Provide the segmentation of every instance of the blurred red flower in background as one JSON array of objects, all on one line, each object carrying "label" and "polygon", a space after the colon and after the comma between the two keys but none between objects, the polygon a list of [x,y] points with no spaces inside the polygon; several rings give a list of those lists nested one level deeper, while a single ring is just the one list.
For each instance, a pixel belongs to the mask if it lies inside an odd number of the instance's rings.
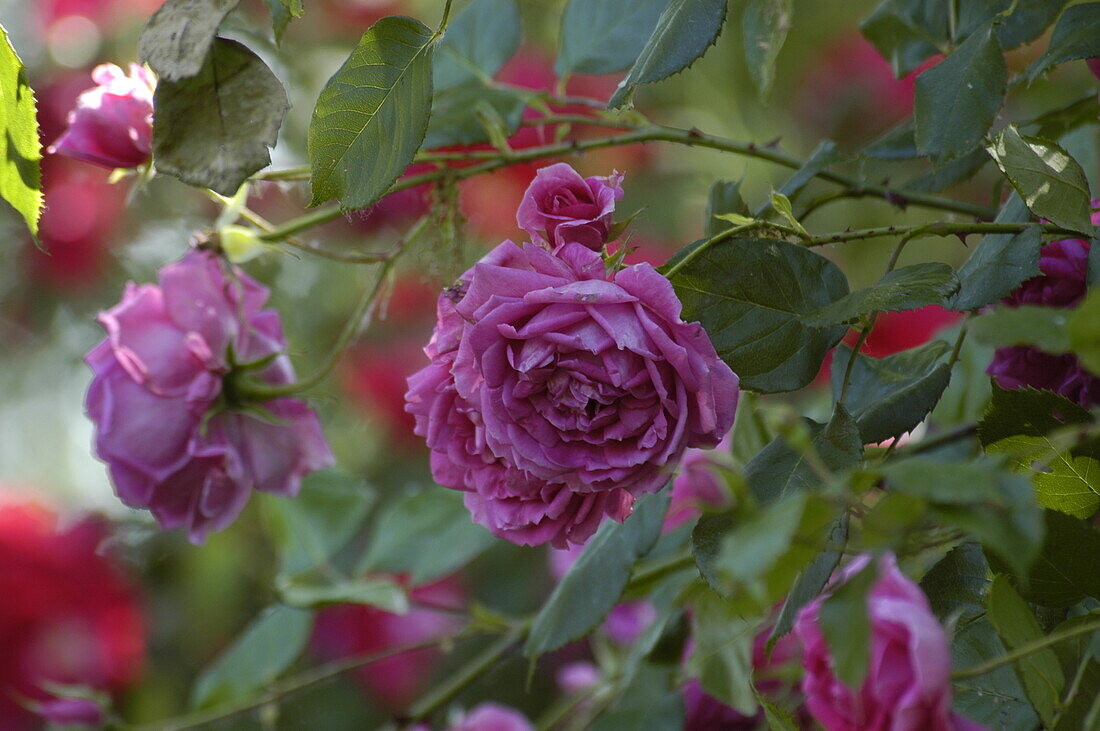
[{"label": "blurred red flower in background", "polygon": [[89,519],[59,531],[57,516],[43,506],[9,497],[0,497],[0,596],[5,597],[0,607],[0,726],[8,731],[38,728],[37,716],[20,704],[19,699],[42,701],[52,697],[42,686],[43,682],[86,686],[108,691],[120,691],[137,680],[145,660],[145,619],[134,591],[111,562],[97,551],[108,530],[101,521]]}]

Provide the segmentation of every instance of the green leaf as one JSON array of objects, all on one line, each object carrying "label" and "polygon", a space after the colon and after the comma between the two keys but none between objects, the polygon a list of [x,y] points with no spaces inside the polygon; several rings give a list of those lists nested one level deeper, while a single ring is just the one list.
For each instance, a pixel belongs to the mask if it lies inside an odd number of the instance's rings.
[{"label": "green leaf", "polygon": [[1033,81],[1056,65],[1072,60],[1086,59],[1100,56],[1100,3],[1093,2],[1073,6],[1064,12],[1056,25],[1046,52],[1028,66],[1027,73],[1029,80]]},{"label": "green leaf", "polygon": [[[954,683],[954,710],[969,719],[991,729],[1036,729],[1039,725],[1039,721],[1013,669],[1007,664],[981,676]],[[988,619],[983,616],[958,628],[952,640],[952,667],[963,668],[997,658],[1005,654],[1005,648]]]},{"label": "green leaf", "polygon": [[922,156],[916,147],[913,119],[909,118],[885,133],[862,151],[865,156],[880,160],[895,161],[914,159]]},{"label": "green leaf", "polygon": [[1041,437],[1069,425],[1090,423],[1091,419],[1089,412],[1077,404],[1052,391],[1028,388],[1006,389],[994,385],[990,402],[978,426],[978,437],[983,446],[987,447],[1016,436]]},{"label": "green leaf", "polygon": [[479,116],[479,111],[484,111],[503,122],[502,133],[507,137],[519,130],[528,99],[522,94],[511,89],[487,87],[477,81],[437,91],[433,100],[431,116],[422,146],[427,149],[453,145],[471,145],[489,142],[491,136]]},{"label": "green leaf", "polygon": [[[844,404],[856,421],[863,443],[877,443],[892,437],[898,437],[919,425],[936,404],[950,381],[951,369],[942,359],[951,348],[942,341],[935,341],[924,346],[881,358],[859,354],[853,366],[851,380]],[[831,384],[834,401],[839,399],[847,366],[852,354],[851,348],[841,345],[834,353],[831,377]]]},{"label": "green leaf", "polygon": [[803,320],[810,327],[823,327],[851,322],[877,311],[902,311],[916,309],[933,304],[943,304],[958,291],[959,283],[954,271],[949,265],[937,261],[901,267],[888,273],[874,285],[851,293],[807,315]]},{"label": "green leaf", "polygon": [[[1068,336],[1070,348],[1085,367],[1094,373],[1100,373],[1100,290],[1092,289],[1088,295],[1069,316],[1066,323],[1066,332]],[[1092,248],[1100,248],[1099,244]]]},{"label": "green leaf", "polygon": [[409,605],[405,590],[393,580],[365,578],[333,581],[319,572],[279,578],[276,587],[282,602],[290,606],[305,609],[314,609],[337,604],[358,604],[376,607],[389,613],[404,614],[408,612]]},{"label": "green leaf", "polygon": [[285,89],[263,61],[246,47],[234,41],[218,38],[211,47],[205,64],[198,73],[178,81],[160,80],[155,91],[155,117],[153,133],[153,153],[156,171],[174,176],[188,184],[211,189],[225,196],[233,196],[247,178],[270,163],[269,148],[274,146],[289,104]]},{"label": "green leaf", "polygon": [[674,670],[646,663],[642,665],[632,682],[613,705],[588,726],[587,731],[626,731],[643,728],[647,731],[682,731],[684,724],[684,704],[683,695],[675,685]]},{"label": "green leaf", "polygon": [[753,683],[753,645],[760,623],[758,619],[744,617],[714,592],[701,592],[692,605],[693,647],[685,668],[687,676],[699,679],[703,691],[747,717],[754,716],[758,708]]},{"label": "green leaf", "polygon": [[1069,133],[1083,126],[1095,124],[1100,114],[1100,101],[1096,93],[1091,93],[1070,104],[1037,117],[1027,124],[1028,134],[1042,139],[1057,140]]},{"label": "green leaf", "polygon": [[834,164],[847,159],[832,140],[826,139],[821,141],[807,160],[776,192],[792,200],[814,177]]},{"label": "green leaf", "polygon": [[626,104],[637,86],[662,80],[683,70],[704,54],[708,47],[715,42],[725,19],[728,4],[725,0],[670,0],[635,62],[609,102],[609,108],[618,108]]},{"label": "green leaf", "polygon": [[631,67],[652,35],[662,12],[669,6],[669,0],[621,0],[615,3],[570,0],[562,17],[560,50],[555,66],[555,72],[561,79],[576,73],[589,74],[604,74],[621,72]]},{"label": "green leaf", "polygon": [[928,58],[941,51],[941,45],[945,45],[948,37],[949,0],[884,0],[860,25],[861,32],[890,64],[893,69],[895,77],[900,78],[914,70]]},{"label": "green leaf", "polygon": [[784,603],[768,641],[769,647],[773,646],[776,641],[792,629],[799,610],[819,595],[824,589],[843,556],[842,548],[848,539],[848,519],[846,515],[835,521],[827,536],[827,543],[837,548],[826,548],[799,574]]},{"label": "green leaf", "polygon": [[314,110],[308,137],[312,174],[313,206],[337,197],[344,209],[362,208],[377,200],[405,170],[420,147],[427,129],[432,96],[432,31],[418,21],[402,17],[387,17],[380,20],[365,33],[354,51],[323,89]]},{"label": "green leaf", "polygon": [[869,562],[862,569],[851,575],[825,599],[820,608],[820,624],[823,635],[831,653],[838,678],[851,688],[860,688],[870,664],[871,629],[866,597],[878,577],[874,562]]},{"label": "green leaf", "polygon": [[421,585],[452,573],[478,556],[494,544],[496,540],[486,529],[471,522],[460,492],[434,488],[404,496],[384,507],[374,525],[370,541],[359,568],[361,572],[383,572],[397,574],[409,574],[412,584]]},{"label": "green leaf", "polygon": [[304,9],[302,0],[264,0],[269,8],[272,18],[272,25],[276,42],[280,44],[288,26],[293,19],[302,17]]},{"label": "green leaf", "polygon": [[442,39],[437,44],[432,65],[433,86],[438,90],[473,82],[485,82],[491,79],[518,49],[521,41],[521,16],[516,0],[474,0],[451,20]]},{"label": "green leaf", "polygon": [[1031,137],[1022,137],[1014,126],[1008,125],[986,149],[1029,208],[1036,216],[1047,219],[1056,225],[1092,236],[1094,231],[1090,218],[1091,211],[1089,186],[1084,172],[1079,164],[1062,148],[1053,142]]},{"label": "green leaf", "polygon": [[813,328],[804,323],[802,317],[846,295],[849,290],[843,273],[832,261],[802,247],[779,240],[737,239],[716,244],[689,261],[670,279],[683,305],[683,319],[701,322],[722,358],[740,377],[743,388],[767,393],[794,390],[809,384],[816,376],[828,350],[843,337],[846,327]]},{"label": "green leaf", "polygon": [[294,574],[324,566],[347,544],[361,526],[374,499],[374,493],[365,485],[348,475],[336,470],[326,470],[305,476],[300,492],[294,500],[271,498],[265,505],[273,533],[280,551],[280,572],[286,574]]},{"label": "green leaf", "polygon": [[963,626],[985,614],[987,588],[990,581],[988,564],[982,552],[980,544],[973,542],[965,542],[954,548],[929,570],[921,580],[920,585],[929,600],[932,610],[943,624],[951,621]]},{"label": "green leaf", "polygon": [[771,90],[775,75],[775,63],[792,23],[792,11],[791,0],[749,0],[745,7],[743,19],[744,51],[750,73],[756,85],[761,99],[766,98]]},{"label": "green leaf", "polygon": [[781,192],[776,191],[772,194],[770,202],[771,207],[793,228],[805,236],[809,234],[797,219],[793,213],[792,205],[790,199]]},{"label": "green leaf", "polygon": [[741,182],[717,181],[711,187],[708,198],[704,236],[710,238],[727,229],[729,226],[717,217],[728,214],[733,214],[745,217],[751,217],[750,212],[740,193]]},{"label": "green leaf", "polygon": [[906,191],[937,193],[948,189],[971,178],[991,160],[983,148],[977,147],[970,152],[943,164],[935,164],[931,171],[906,181],[901,187]]},{"label": "green leaf", "polygon": [[[986,370],[994,355],[994,348],[978,342],[976,338],[968,337],[963,340],[958,359],[953,369],[950,383],[932,412],[931,419],[941,427],[973,423],[979,419],[990,398],[991,380]],[[949,342],[957,339],[958,329],[954,328],[941,334]]]},{"label": "green leaf", "polygon": [[1058,511],[1044,510],[1045,536],[1039,555],[1028,571],[1014,570],[999,561],[990,560],[997,571],[1010,574],[1016,586],[1027,601],[1047,607],[1062,608],[1071,606],[1086,597],[1100,598],[1100,572],[1096,572],[1097,558],[1100,554],[1100,532],[1086,522]]},{"label": "green leaf", "polygon": [[915,141],[920,152],[938,161],[948,161],[961,156],[978,146],[991,126],[1003,102],[1007,80],[1007,67],[998,41],[990,25],[972,35],[946,59],[917,76],[915,91]]},{"label": "green leaf", "polygon": [[274,606],[264,610],[222,654],[205,670],[200,674],[192,690],[190,705],[193,709],[207,708],[246,698],[258,691],[266,688],[292,665],[304,649],[312,632],[313,613],[284,606]]},{"label": "green leaf", "polygon": [[25,68],[12,46],[6,29],[0,26],[0,161],[0,196],[23,218],[32,234],[37,238],[39,221],[43,204],[40,167],[41,150],[34,95],[26,79]]},{"label": "green leaf", "polygon": [[1076,731],[1094,728],[1100,723],[1100,662],[1093,656],[1085,655],[1076,671],[1077,680],[1069,688],[1064,709],[1059,715],[1053,731]]},{"label": "green leaf", "polygon": [[239,0],[166,0],[148,21],[141,35],[139,45],[139,57],[155,71],[161,83],[168,81],[173,82],[196,76],[206,71],[207,60],[219,27],[226,17],[237,5]]},{"label": "green leaf", "polygon": [[[950,302],[950,308],[959,311],[971,310],[994,303],[1007,296],[1022,282],[1041,273],[1038,264],[1041,246],[1041,231],[1036,225],[1016,234],[985,235],[964,265],[959,270],[960,289]],[[996,219],[1000,223],[1021,223],[1030,219],[1030,213],[1017,193],[1013,193],[1003,206]]]},{"label": "green leaf", "polygon": [[971,321],[971,332],[978,342],[996,346],[1019,345],[1033,346],[1053,355],[1065,353],[1071,348],[1066,329],[1067,311],[1059,308],[1038,306],[1022,306],[1018,307],[1002,307]]},{"label": "green leaf", "polygon": [[585,635],[601,622],[618,601],[628,581],[635,562],[649,552],[659,538],[664,517],[669,501],[667,493],[639,498],[632,515],[621,524],[608,520],[587,543],[583,552],[537,614],[524,647],[524,653],[532,658],[558,648]]},{"label": "green leaf", "polygon": [[996,29],[1004,49],[1011,49],[1031,41],[1040,36],[1057,17],[1069,0],[1014,0],[1001,0],[1001,6],[1014,6],[1013,10]]},{"label": "green leaf", "polygon": [[[990,588],[988,602],[990,619],[1006,647],[1010,650],[1039,639],[1044,636],[1036,618],[1005,576],[996,576]],[[1054,717],[1066,681],[1054,650],[1046,648],[1026,655],[1014,664],[1030,700],[1045,723],[1050,724]]]}]

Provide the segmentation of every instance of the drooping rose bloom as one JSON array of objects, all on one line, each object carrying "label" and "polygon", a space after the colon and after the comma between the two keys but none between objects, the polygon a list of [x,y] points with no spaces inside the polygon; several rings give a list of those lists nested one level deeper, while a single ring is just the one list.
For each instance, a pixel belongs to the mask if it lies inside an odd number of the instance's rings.
[{"label": "drooping rose bloom", "polygon": [[107,533],[100,521],[88,519],[59,531],[57,517],[47,508],[11,497],[0,498],[0,593],[5,599],[0,605],[0,727],[8,731],[29,731],[42,725],[33,712],[18,702],[19,697],[48,705],[42,710],[74,711],[72,704],[53,697],[43,684],[81,685],[109,692],[121,691],[136,681],[143,667],[145,652],[145,621],[134,591],[112,562],[97,550]]},{"label": "drooping rose bloom", "polygon": [[483,702],[468,712],[454,723],[447,727],[447,731],[534,731],[534,727],[526,717],[516,709],[492,702]]},{"label": "drooping rose bloom", "polygon": [[134,168],[146,162],[150,158],[152,138],[154,77],[148,70],[136,64],[131,64],[129,77],[119,66],[104,63],[93,70],[92,79],[99,85],[79,95],[76,106],[69,115],[68,128],[52,146],[49,151],[110,168]]},{"label": "drooping rose bloom", "polygon": [[[871,630],[870,665],[862,686],[857,690],[848,687],[836,675],[834,662],[820,627],[819,614],[825,595],[820,596],[799,611],[794,630],[803,648],[802,663],[805,671],[802,687],[810,713],[829,731],[900,731],[904,729],[922,729],[930,731],[982,728],[952,714],[951,659],[947,636],[931,610],[927,599],[919,587],[900,572],[892,554],[879,558],[876,579],[867,596],[867,607]],[[864,554],[848,565],[841,575],[840,584],[866,566],[872,558]]]},{"label": "drooping rose bloom", "polygon": [[[1100,402],[1100,378],[1085,369],[1073,354],[1051,355],[1031,346],[1009,346],[997,350],[987,371],[1003,389],[1029,387],[1053,391],[1087,408]],[[1029,305],[1066,308],[1076,307],[1087,294],[1087,278],[1090,243],[1082,239],[1067,239],[1047,243],[1042,247],[1039,262],[1041,275],[1025,281],[1002,302],[1006,307]],[[1100,213],[1093,213],[1093,224],[1100,223]]]},{"label": "drooping rose bloom", "polygon": [[558,163],[539,170],[524,195],[517,212],[517,223],[537,241],[543,240],[556,247],[569,242],[579,243],[600,252],[609,237],[616,202],[623,196],[621,172],[607,177],[582,177],[568,163]]},{"label": "drooping rose bloom", "polygon": [[160,271],[159,285],[128,283],[122,302],[98,317],[109,336],[85,356],[95,375],[86,398],[86,410],[96,426],[95,451],[108,466],[117,494],[128,506],[149,509],[164,529],[185,527],[192,542],[201,543],[209,532],[227,527],[242,510],[253,488],[282,496],[296,496],[303,476],[334,463],[316,415],[303,401],[287,397],[247,404],[234,389],[235,376],[245,367],[255,380],[272,385],[290,384],[295,380],[277,312],[261,309],[269,291],[210,252],[196,250]]},{"label": "drooping rose bloom", "polygon": [[680,320],[680,304],[669,282],[648,264],[635,264],[608,275],[600,255],[580,244],[567,242],[553,254],[531,243],[521,247],[507,240],[487,255],[439,298],[439,320],[426,352],[432,363],[409,379],[408,409],[417,419],[417,434],[427,438],[434,478],[443,486],[466,491],[465,501],[475,520],[498,536],[525,545],[582,543],[593,533],[605,514],[621,522],[629,513],[635,497],[661,489],[687,447],[715,446],[731,427],[737,399],[737,376],[718,358],[702,326]]}]

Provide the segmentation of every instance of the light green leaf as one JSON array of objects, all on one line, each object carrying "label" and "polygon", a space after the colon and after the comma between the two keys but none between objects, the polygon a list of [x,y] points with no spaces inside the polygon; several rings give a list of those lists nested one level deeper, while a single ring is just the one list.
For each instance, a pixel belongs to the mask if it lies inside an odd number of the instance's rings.
[{"label": "light green leaf", "polygon": [[703,691],[747,717],[754,716],[758,708],[753,683],[753,643],[760,624],[758,619],[741,615],[727,602],[712,592],[701,592],[692,604],[692,651],[685,668],[687,676],[699,679]]},{"label": "light green leaf", "polygon": [[376,607],[386,612],[405,615],[409,608],[408,599],[404,589],[392,580],[365,578],[333,581],[321,574],[315,572],[291,577],[280,577],[276,584],[281,601],[290,606],[305,609],[314,609],[337,604],[358,604]]},{"label": "light green leaf", "polygon": [[827,536],[827,544],[832,547],[822,550],[814,560],[801,572],[793,585],[784,603],[768,641],[769,648],[780,638],[792,629],[799,610],[819,595],[827,584],[843,555],[842,547],[846,544],[848,538],[849,524],[846,514],[835,521]]},{"label": "light green leaf", "polygon": [[[994,303],[1007,296],[1023,281],[1040,274],[1038,263],[1041,245],[1041,231],[1036,225],[1016,234],[1000,234],[984,236],[965,264],[958,271],[960,286],[959,292],[951,299],[950,308],[959,311],[971,310]],[[1030,219],[1030,213],[1017,193],[1013,193],[1003,206],[996,219],[1000,223],[1021,223]]]},{"label": "light green leaf", "polygon": [[272,24],[276,42],[281,42],[287,28],[292,20],[303,15],[304,9],[302,0],[264,0],[269,8],[272,18]]},{"label": "light green leaf", "polygon": [[633,65],[653,32],[662,13],[669,5],[670,0],[623,0],[613,3],[584,0],[570,0],[562,17],[560,50],[555,66],[556,74],[563,79],[575,73],[590,74],[604,74],[621,72]]},{"label": "light green leaf", "polygon": [[437,91],[433,100],[431,116],[423,144],[425,149],[454,145],[473,145],[491,141],[489,133],[479,116],[479,111],[487,112],[502,123],[501,133],[509,137],[519,129],[527,103],[527,97],[511,89],[487,87],[479,82],[472,82]]},{"label": "light green leaf", "polygon": [[1001,307],[971,321],[971,332],[978,342],[996,346],[1019,345],[1034,346],[1050,354],[1063,354],[1071,348],[1066,329],[1068,311],[1059,308],[1038,306],[1023,306],[1019,307]]},{"label": "light green leaf", "polygon": [[1092,2],[1073,6],[1064,12],[1056,25],[1046,52],[1028,67],[1027,72],[1029,80],[1033,81],[1056,65],[1072,60],[1092,58],[1100,56],[1100,3]]},{"label": "light green leaf", "polygon": [[791,202],[787,196],[781,192],[776,191],[772,194],[770,202],[772,208],[793,228],[804,235],[809,235],[806,230],[793,214]]},{"label": "light green leaf", "polygon": [[743,19],[744,48],[749,70],[758,90],[761,99],[766,98],[771,90],[775,75],[775,63],[792,23],[792,8],[790,0],[749,0],[745,7]]},{"label": "light green leaf", "polygon": [[41,153],[34,95],[26,79],[25,68],[12,46],[6,29],[0,26],[0,161],[0,196],[23,218],[32,234],[37,238],[39,221],[43,204],[40,167]]},{"label": "light green leaf", "polygon": [[219,27],[226,17],[237,5],[240,0],[166,0],[146,24],[139,41],[139,57],[155,71],[161,81],[177,81],[198,75],[204,71],[209,53]]},{"label": "light green leaf", "polygon": [[834,661],[837,676],[851,688],[860,688],[870,665],[871,628],[866,597],[877,579],[877,571],[873,560],[857,572],[851,575],[824,600],[820,609],[820,627]]},{"label": "light green leaf", "polygon": [[516,0],[474,0],[451,20],[443,37],[436,46],[432,72],[434,89],[440,90],[472,82],[485,82],[491,79],[516,52],[521,42],[521,16]]},{"label": "light green leaf", "polygon": [[1069,316],[1066,322],[1066,332],[1068,336],[1070,348],[1085,367],[1094,373],[1100,373],[1100,290],[1092,289],[1088,295]]},{"label": "light green leaf", "polygon": [[637,86],[662,80],[683,70],[704,54],[708,47],[715,42],[725,19],[727,8],[727,0],[671,0],[660,17],[651,35],[626,76],[609,102],[609,108],[618,108],[627,103]]},{"label": "light green leaf", "polygon": [[991,398],[978,427],[979,440],[985,448],[1015,436],[1040,437],[1073,424],[1086,424],[1092,421],[1088,411],[1079,405],[1052,391],[1028,388],[1006,389],[994,385]]},{"label": "light green leaf", "polygon": [[807,315],[803,321],[811,327],[823,327],[853,322],[859,318],[877,311],[903,311],[916,309],[933,304],[942,304],[958,291],[959,283],[954,271],[949,265],[938,262],[931,262],[901,267],[888,273],[874,285],[851,293]]},{"label": "light green leaf", "polygon": [[377,200],[405,170],[420,147],[427,129],[432,96],[432,31],[418,21],[402,17],[387,17],[380,20],[365,33],[354,51],[323,89],[314,110],[308,137],[312,174],[312,206],[337,197],[344,209],[362,208]]},{"label": "light green leaf", "polygon": [[1047,219],[1057,225],[1092,236],[1094,231],[1090,218],[1091,211],[1089,185],[1082,167],[1062,148],[1055,143],[1036,138],[1022,137],[1014,126],[1008,125],[986,149],[1035,216]]}]

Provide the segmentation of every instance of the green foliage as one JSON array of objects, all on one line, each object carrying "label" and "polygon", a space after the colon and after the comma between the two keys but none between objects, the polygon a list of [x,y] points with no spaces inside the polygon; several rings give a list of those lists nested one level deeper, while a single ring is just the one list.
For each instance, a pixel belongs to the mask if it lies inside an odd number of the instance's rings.
[{"label": "green foliage", "polygon": [[1009,125],[1003,129],[986,149],[1032,212],[1060,226],[1092,236],[1093,228],[1090,219],[1091,211],[1089,185],[1081,166],[1061,147],[1050,141],[1020,135],[1016,127]]},{"label": "green foliage", "polygon": [[1007,69],[998,40],[990,25],[972,35],[946,59],[917,77],[915,93],[915,141],[920,152],[938,162],[958,158],[976,147],[990,128],[1003,102],[1007,80]]},{"label": "green foliage", "polygon": [[213,42],[205,63],[197,74],[175,81],[162,80],[155,91],[155,121],[153,133],[153,154],[157,171],[172,175],[189,184],[210,189],[231,197],[250,176],[270,163],[269,148],[274,146],[289,104],[285,89],[263,61],[246,47],[234,41],[218,38]]},{"label": "green foliage", "polygon": [[[1031,227],[1017,234],[997,234],[984,236],[978,246],[958,272],[960,283],[959,291],[950,302],[950,308],[961,311],[970,310],[994,303],[1007,296],[1023,281],[1040,274],[1038,263],[1041,245],[1041,233],[1039,227]],[[1014,192],[1003,205],[995,221],[1001,223],[1021,223],[1030,220],[1030,213],[1018,194]]]},{"label": "green foliage", "polygon": [[851,688],[858,688],[862,683],[869,668],[871,640],[871,624],[868,612],[867,597],[877,578],[875,563],[871,561],[857,572],[851,575],[827,597],[821,605],[819,618],[822,632],[835,664],[837,676]]},{"label": "green foliage", "polygon": [[1042,139],[1059,140],[1067,134],[1083,126],[1094,124],[1100,114],[1100,100],[1096,94],[1091,93],[1074,102],[1033,119],[1026,127],[1027,133]]},{"label": "green foliage", "polygon": [[[1043,637],[1043,633],[1034,615],[1005,576],[996,576],[990,588],[988,599],[988,613],[990,620],[1007,648],[1014,649]],[[1014,664],[1028,696],[1044,723],[1051,724],[1060,701],[1060,695],[1066,681],[1054,650],[1047,648],[1028,655]]]},{"label": "green foliage", "polygon": [[988,565],[979,544],[975,542],[965,542],[952,549],[925,574],[919,584],[928,598],[933,611],[942,623],[952,621],[963,626],[985,614],[985,598],[988,585],[990,581]]},{"label": "green foliage", "polygon": [[741,182],[716,181],[710,189],[706,211],[704,234],[706,238],[710,238],[729,228],[729,224],[717,217],[729,214],[744,216],[751,216],[749,210],[740,193]]},{"label": "green foliage", "polygon": [[276,41],[281,42],[287,28],[292,20],[301,17],[304,12],[303,0],[264,0],[269,8],[272,18],[272,25]]},{"label": "green foliage", "polygon": [[647,663],[642,666],[629,685],[614,704],[588,727],[592,731],[624,731],[643,728],[655,731],[681,731],[684,724],[684,703],[682,693],[674,687],[674,671],[668,668],[655,666]]},{"label": "green foliage", "polygon": [[[846,157],[839,149],[835,142],[827,139],[821,141],[807,160],[790,178],[781,185],[777,192],[789,199],[793,199],[814,177],[834,164],[843,161]],[[766,207],[765,210],[757,214],[759,218],[766,211]]]},{"label": "green foliage", "polygon": [[306,646],[313,627],[313,613],[284,606],[273,606],[261,613],[238,637],[199,677],[194,685],[190,704],[192,708],[207,708],[247,697],[258,690],[265,689],[291,666]]},{"label": "green foliage", "polygon": [[829,547],[821,551],[818,555],[799,575],[793,584],[780,612],[768,641],[769,646],[792,629],[799,610],[819,595],[827,584],[843,555],[842,547],[848,542],[849,522],[847,516],[842,516],[835,521],[827,534],[826,541]]},{"label": "green foliage", "polygon": [[401,17],[387,17],[379,21],[364,34],[355,50],[324,87],[314,110],[308,137],[312,174],[312,206],[337,197],[344,209],[362,208],[377,200],[404,171],[421,145],[427,129],[432,96],[432,31],[418,21]]},{"label": "green foliage", "polygon": [[320,572],[281,577],[276,586],[281,601],[290,606],[305,609],[317,609],[328,605],[358,604],[376,607],[389,613],[404,614],[409,610],[408,599],[404,589],[391,579],[334,579]]},{"label": "green foliage", "polygon": [[990,161],[988,154],[981,148],[975,148],[974,150],[950,161],[933,167],[933,169],[908,181],[902,186],[906,191],[919,192],[941,192],[969,179],[975,175],[982,167]]},{"label": "green foliage", "polygon": [[1004,49],[1011,49],[1035,39],[1043,33],[1058,16],[1069,0],[994,0],[991,4],[995,6],[996,12],[1002,13],[1011,7],[1012,13],[1002,17],[1002,23],[997,26],[997,31]]},{"label": "green foliage", "polygon": [[930,262],[902,267],[885,274],[875,285],[855,291],[804,316],[803,322],[811,327],[825,327],[833,325],[851,323],[861,317],[879,311],[902,311],[916,309],[933,304],[943,304],[959,290],[959,284],[954,271],[949,265],[939,262]]},{"label": "green foliage", "polygon": [[1100,56],[1100,3],[1092,2],[1073,6],[1064,12],[1056,25],[1046,52],[1028,67],[1027,74],[1030,80],[1034,81],[1041,75],[1055,66],[1070,60],[1085,59]]},{"label": "green foliage", "polygon": [[1100,291],[1094,289],[1067,319],[1066,328],[1070,348],[1085,367],[1094,373],[1100,373]]},{"label": "green foliage", "polygon": [[454,145],[472,145],[491,141],[491,135],[487,125],[498,121],[501,125],[500,132],[504,137],[514,134],[520,127],[528,101],[524,94],[510,89],[488,87],[476,81],[436,91],[434,98],[431,115],[423,143],[425,149]]},{"label": "green foliage", "polygon": [[940,44],[948,35],[948,11],[947,0],[884,0],[860,25],[862,33],[892,66],[895,76],[899,78],[909,73],[934,54],[940,52]]},{"label": "green foliage", "polygon": [[[1014,729],[1036,729],[1040,722],[1012,666],[1005,665],[981,676],[954,683],[954,710],[971,720],[991,728]],[[952,667],[961,668],[998,658],[1007,651],[987,617],[983,617],[959,626],[951,640]]]},{"label": "green foliage", "polygon": [[1013,570],[1002,561],[991,560],[996,570],[1008,574],[1027,601],[1047,607],[1062,608],[1072,606],[1086,597],[1100,598],[1100,574],[1096,570],[1096,556],[1100,555],[1100,532],[1086,522],[1058,511],[1044,510],[1045,533],[1039,556],[1027,571]]},{"label": "green foliage", "polygon": [[575,73],[590,74],[604,74],[624,71],[633,65],[653,32],[662,13],[670,5],[670,0],[625,0],[615,3],[570,0],[562,17],[560,48],[554,71],[563,79]]},{"label": "green foliage", "polygon": [[474,0],[451,20],[442,39],[436,44],[432,66],[433,85],[436,91],[474,82],[487,82],[514,55],[521,42],[521,16],[516,0]]},{"label": "green foliage", "polygon": [[708,47],[715,42],[725,19],[727,8],[726,0],[671,0],[661,15],[652,33],[608,104],[610,108],[619,108],[628,102],[637,86],[662,80],[683,70],[704,54]]},{"label": "green foliage", "polygon": [[[882,358],[859,354],[852,368],[851,380],[844,404],[857,423],[863,443],[877,443],[912,430],[924,419],[939,400],[951,377],[951,369],[943,358],[950,349],[944,341],[935,341],[926,345]],[[835,351],[831,375],[831,386],[834,399],[839,399],[847,366],[852,356],[852,350],[843,345]]]},{"label": "green foliage", "polygon": [[43,205],[40,168],[41,150],[34,95],[26,79],[24,66],[12,46],[6,29],[0,26],[0,162],[0,196],[22,217],[32,234],[37,237],[39,220]]},{"label": "green foliage", "polygon": [[753,716],[758,708],[753,688],[753,644],[760,623],[756,618],[743,616],[724,599],[709,591],[702,591],[692,603],[693,647],[686,666],[687,675],[699,679],[703,691],[747,716]]},{"label": "green foliage", "polygon": [[219,27],[227,16],[237,5],[240,0],[167,0],[149,20],[140,38],[139,49],[140,58],[156,72],[162,83],[166,81],[175,82],[206,73],[209,55]]},{"label": "green foliage", "polygon": [[807,249],[780,240],[735,239],[712,246],[677,271],[670,279],[683,303],[684,320],[701,321],[720,355],[740,377],[742,388],[768,393],[798,389],[810,383],[817,374],[826,352],[840,340],[846,330],[842,325],[817,329],[805,323],[804,317],[849,293],[845,276],[835,264]]},{"label": "green foliage", "polygon": [[406,495],[385,506],[374,523],[370,542],[360,564],[360,571],[408,574],[413,585],[422,585],[447,575],[471,561],[495,543],[493,536],[481,526],[471,522],[460,492],[433,488]]},{"label": "green foliage", "polygon": [[767,97],[774,82],[775,63],[791,25],[793,11],[791,0],[749,0],[745,7],[743,21],[744,48],[749,70],[762,99]]},{"label": "green foliage", "polygon": [[910,117],[889,130],[862,150],[862,154],[867,157],[880,160],[895,161],[915,159],[921,156],[916,146],[914,123]]},{"label": "green foliage", "polygon": [[1070,347],[1069,339],[1066,333],[1067,311],[1059,308],[1040,306],[1002,307],[971,321],[971,334],[980,342],[995,346],[1018,345],[1034,346],[1050,354],[1066,353]]},{"label": "green foliage", "polygon": [[623,524],[607,521],[586,544],[583,552],[537,614],[524,647],[526,656],[534,657],[556,649],[585,635],[598,625],[618,601],[629,579],[635,562],[651,550],[659,537],[669,499],[666,494],[644,497],[636,502],[633,514]]}]

